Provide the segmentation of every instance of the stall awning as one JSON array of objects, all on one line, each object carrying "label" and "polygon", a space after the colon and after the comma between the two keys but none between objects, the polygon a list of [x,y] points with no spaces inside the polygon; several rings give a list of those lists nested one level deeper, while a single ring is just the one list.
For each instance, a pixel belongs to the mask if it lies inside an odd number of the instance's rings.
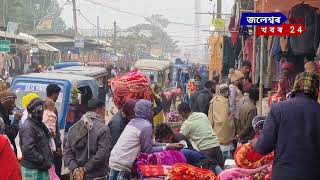
[{"label": "stall awning", "polygon": [[40,43],[37,45],[39,49],[46,51],[54,52],[58,52],[60,51],[56,48],[46,43]]},{"label": "stall awning", "polygon": [[264,1],[264,12],[273,12],[277,11],[278,12],[282,12],[287,15],[289,11],[290,11],[292,7],[303,2],[306,4],[308,4],[314,7],[316,7],[320,8],[320,0],[304,0],[306,1],[299,0],[258,0],[257,3],[257,11],[262,12],[262,2]]},{"label": "stall awning", "polygon": [[7,32],[3,31],[0,31],[0,37],[4,38],[5,37],[9,39],[15,39],[25,41],[25,38],[21,36]]}]

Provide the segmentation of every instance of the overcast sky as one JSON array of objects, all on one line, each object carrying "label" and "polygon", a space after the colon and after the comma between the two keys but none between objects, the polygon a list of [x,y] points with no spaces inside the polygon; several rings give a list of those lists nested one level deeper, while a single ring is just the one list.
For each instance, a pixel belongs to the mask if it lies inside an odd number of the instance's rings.
[{"label": "overcast sky", "polygon": [[[195,4],[194,0],[77,0],[77,7],[87,19],[93,23],[96,23],[97,16],[100,16],[100,27],[102,28],[111,29],[114,21],[117,21],[118,25],[123,29],[145,22],[143,18],[136,16],[120,12],[91,3],[90,1],[97,2],[124,11],[145,16],[149,16],[153,14],[161,14],[170,20],[168,21],[190,24],[195,24]],[[195,43],[195,28],[191,26],[187,26],[171,24],[166,30],[174,39],[180,41],[179,46],[183,49],[189,48],[183,46],[194,45]],[[69,27],[73,27],[72,10],[72,6],[70,5],[64,5],[62,15]],[[202,28],[200,29],[209,29],[211,20],[210,15],[200,15]],[[83,17],[79,16],[78,19],[78,26],[82,29],[86,29],[95,28],[86,21]],[[232,5],[234,0],[223,0],[222,11],[225,13],[230,13]],[[201,12],[208,12],[210,5],[209,0],[201,0]],[[205,43],[208,36],[208,32],[201,32],[200,37],[201,43]],[[60,4],[64,4],[67,0],[59,0]],[[198,51],[204,52],[204,48],[200,47]]]}]

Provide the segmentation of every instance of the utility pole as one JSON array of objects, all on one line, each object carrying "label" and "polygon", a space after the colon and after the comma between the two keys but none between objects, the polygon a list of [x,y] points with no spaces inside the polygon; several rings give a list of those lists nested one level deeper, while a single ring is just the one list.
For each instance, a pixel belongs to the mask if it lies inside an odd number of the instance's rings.
[{"label": "utility pole", "polygon": [[221,18],[222,4],[222,0],[217,0],[217,17],[220,18]]},{"label": "utility pole", "polygon": [[99,25],[100,27],[99,17],[98,15],[97,18],[97,40],[99,44],[100,34],[100,28]]},{"label": "utility pole", "polygon": [[72,0],[73,10],[73,14],[74,28],[74,38],[76,38],[78,34],[77,20],[76,5],[76,0]]},{"label": "utility pole", "polygon": [[5,17],[6,13],[5,14],[6,7],[5,9],[6,4],[6,0],[3,0],[2,4],[3,8],[2,6],[2,12],[3,24],[4,28],[6,25],[6,21]]},{"label": "utility pole", "polygon": [[114,26],[113,41],[113,46],[115,54],[116,56],[117,54],[117,25],[115,20],[114,22]]}]

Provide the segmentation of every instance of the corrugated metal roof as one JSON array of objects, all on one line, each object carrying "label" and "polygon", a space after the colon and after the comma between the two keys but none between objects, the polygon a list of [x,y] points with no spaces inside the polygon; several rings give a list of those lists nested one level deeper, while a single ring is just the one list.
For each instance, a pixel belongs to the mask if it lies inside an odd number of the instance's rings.
[{"label": "corrugated metal roof", "polygon": [[46,43],[40,43],[37,45],[39,49],[47,51],[55,52],[59,52],[60,51],[56,48]]},{"label": "corrugated metal roof", "polygon": [[139,69],[143,69],[158,70],[163,70],[169,68],[171,66],[171,62],[170,61],[160,60],[145,59],[141,59],[139,60],[135,63],[135,67]]},{"label": "corrugated metal roof", "polygon": [[26,41],[26,39],[24,37],[10,33],[4,31],[0,31],[0,37],[6,37],[10,39],[14,39]]},{"label": "corrugated metal roof", "polygon": [[51,35],[49,36],[42,36],[38,37],[40,41],[40,42],[49,43],[54,43],[69,42],[74,42],[74,39],[73,38],[60,36],[55,35]]}]

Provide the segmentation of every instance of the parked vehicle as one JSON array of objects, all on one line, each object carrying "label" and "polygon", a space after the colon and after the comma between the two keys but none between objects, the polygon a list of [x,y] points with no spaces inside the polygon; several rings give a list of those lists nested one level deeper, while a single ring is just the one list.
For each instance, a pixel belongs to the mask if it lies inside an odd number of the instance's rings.
[{"label": "parked vehicle", "polygon": [[148,77],[152,74],[154,77],[155,82],[156,82],[162,87],[164,87],[166,82],[167,81],[169,76],[171,77],[172,73],[172,64],[170,61],[162,60],[143,59],[139,59],[135,64],[135,68],[139,70]]},{"label": "parked vehicle", "polygon": [[82,103],[84,103],[93,97],[98,98],[98,91],[99,87],[97,81],[92,77],[88,77],[79,75],[75,75],[58,73],[33,73],[29,74],[16,77],[13,81],[11,88],[17,96],[16,104],[18,108],[23,109],[22,104],[22,98],[27,94],[33,92],[38,94],[42,99],[46,99],[46,87],[50,84],[56,84],[60,86],[61,90],[59,97],[56,103],[56,107],[58,111],[59,117],[59,128],[60,130],[64,129],[67,115],[69,111],[69,107],[71,95],[71,91],[73,87],[77,87],[82,93],[81,99]]},{"label": "parked vehicle", "polygon": [[105,98],[107,87],[107,81],[108,71],[104,68],[100,67],[86,66],[70,66],[72,67],[68,67],[52,71],[52,73],[58,73],[75,75],[79,75],[83,76],[92,77],[96,79],[99,86],[99,98]]}]

